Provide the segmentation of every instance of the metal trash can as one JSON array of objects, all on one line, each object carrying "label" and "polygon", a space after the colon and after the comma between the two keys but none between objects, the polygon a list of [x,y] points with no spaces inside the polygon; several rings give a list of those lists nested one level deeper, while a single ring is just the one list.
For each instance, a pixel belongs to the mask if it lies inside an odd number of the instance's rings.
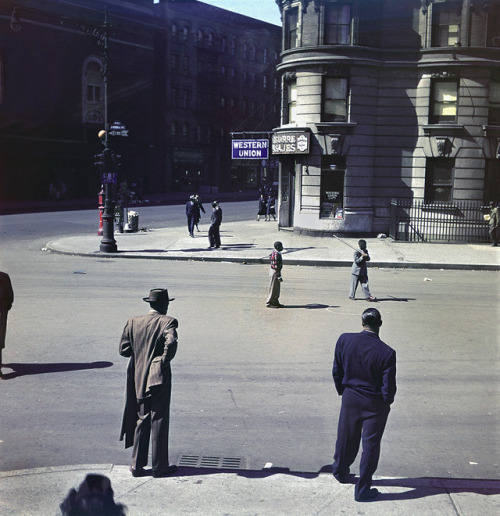
[{"label": "metal trash can", "polygon": [[139,215],[137,212],[133,211],[129,211],[128,214],[128,219],[127,224],[125,230],[128,232],[138,232],[139,230]]}]

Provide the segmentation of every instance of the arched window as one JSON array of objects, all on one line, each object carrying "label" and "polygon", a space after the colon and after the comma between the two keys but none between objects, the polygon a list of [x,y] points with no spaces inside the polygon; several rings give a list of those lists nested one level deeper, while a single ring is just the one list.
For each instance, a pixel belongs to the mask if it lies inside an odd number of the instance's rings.
[{"label": "arched window", "polygon": [[265,48],[263,50],[263,61],[264,63],[268,63],[268,50],[269,49]]},{"label": "arched window", "polygon": [[188,140],[189,132],[188,124],[187,123],[183,123],[182,128],[182,139],[183,141],[187,141]]},{"label": "arched window", "polygon": [[104,124],[104,80],[102,72],[103,65],[99,58],[93,57],[89,57],[84,62],[82,70],[82,119],[83,123]]},{"label": "arched window", "polygon": [[175,121],[172,121],[171,126],[171,136],[173,140],[175,140],[177,136],[177,125]]},{"label": "arched window", "polygon": [[255,61],[256,55],[256,50],[255,46],[252,46],[250,50],[250,59],[253,61]]},{"label": "arched window", "polygon": [[231,39],[230,53],[234,56],[236,51],[236,38],[234,35]]},{"label": "arched window", "polygon": [[221,40],[221,52],[223,52],[225,53],[227,49],[227,39],[224,35]]},{"label": "arched window", "polygon": [[243,45],[243,56],[242,54],[243,59],[247,59],[248,55],[248,46],[246,42]]},{"label": "arched window", "polygon": [[187,40],[189,35],[189,27],[185,26],[184,25],[182,37],[185,40]]},{"label": "arched window", "polygon": [[175,39],[177,36],[177,27],[176,23],[172,23],[171,28],[171,34],[173,39]]}]

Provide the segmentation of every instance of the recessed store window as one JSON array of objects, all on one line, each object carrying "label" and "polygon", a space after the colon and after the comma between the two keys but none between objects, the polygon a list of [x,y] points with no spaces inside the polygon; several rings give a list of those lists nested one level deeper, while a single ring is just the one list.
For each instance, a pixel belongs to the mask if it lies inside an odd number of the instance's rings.
[{"label": "recessed store window", "polygon": [[327,121],[344,122],[348,120],[348,105],[349,101],[348,80],[344,78],[325,77],[323,85],[323,104],[322,121]]},{"label": "recessed store window", "polygon": [[325,8],[324,44],[331,45],[347,45],[351,44],[351,6],[346,4],[327,4]]},{"label": "recessed store window", "polygon": [[427,160],[426,168],[425,187],[425,202],[429,203],[438,202],[450,202],[452,199],[454,164],[454,159],[447,159],[431,158]]},{"label": "recessed store window", "polygon": [[434,80],[431,86],[430,113],[429,118],[429,122],[434,124],[445,123],[453,123],[457,121],[458,101],[458,84],[456,80]]},{"label": "recessed store window", "polygon": [[345,157],[339,156],[322,156],[321,180],[320,217],[327,218],[342,219],[344,216],[344,198],[345,176]]},{"label": "recessed store window", "polygon": [[438,47],[453,46],[459,44],[460,20],[460,15],[461,3],[457,2],[443,2],[441,3],[434,3],[432,7],[432,47]]}]

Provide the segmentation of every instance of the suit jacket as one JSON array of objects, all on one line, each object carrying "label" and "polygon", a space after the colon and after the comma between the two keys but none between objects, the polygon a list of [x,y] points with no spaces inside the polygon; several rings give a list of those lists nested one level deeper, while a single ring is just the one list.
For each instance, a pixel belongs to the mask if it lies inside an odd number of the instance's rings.
[{"label": "suit jacket", "polygon": [[10,278],[8,274],[0,271],[0,311],[8,311],[11,309],[14,299],[14,295]]},{"label": "suit jacket", "polygon": [[214,210],[213,211],[211,217],[211,225],[214,226],[220,226],[222,221],[222,209],[219,207]]},{"label": "suit jacket", "polygon": [[171,389],[171,374],[170,361],[174,358],[177,348],[177,331],[178,323],[176,319],[152,310],[147,314],[129,319],[123,331],[119,346],[119,354],[125,357],[130,357],[127,374],[126,399],[121,431],[120,440],[125,437],[125,447],[132,446],[137,417],[137,408],[138,402],[154,394],[156,389]]},{"label": "suit jacket", "polygon": [[370,261],[370,257],[366,248],[364,252],[367,256],[363,256],[363,255],[363,251],[359,249],[354,252],[354,259],[351,271],[352,274],[358,276],[367,276],[367,262]]},{"label": "suit jacket", "polygon": [[396,391],[396,352],[382,341],[376,333],[365,330],[359,333],[345,333],[340,336],[336,344],[334,361],[332,373],[336,389],[340,396],[344,392],[345,388],[349,388],[368,396],[382,397],[384,402],[389,405],[393,402]]}]

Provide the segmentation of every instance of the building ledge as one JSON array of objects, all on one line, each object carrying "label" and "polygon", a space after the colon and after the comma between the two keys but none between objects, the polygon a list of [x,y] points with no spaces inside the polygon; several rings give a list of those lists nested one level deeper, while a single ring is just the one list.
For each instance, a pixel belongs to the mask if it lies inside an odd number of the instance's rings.
[{"label": "building ledge", "polygon": [[500,125],[483,125],[482,127],[484,134],[484,136],[493,136],[500,137]]},{"label": "building ledge", "polygon": [[463,133],[464,129],[464,125],[452,124],[431,124],[423,126],[424,134],[427,136],[442,136],[457,135]]},{"label": "building ledge", "polygon": [[351,134],[354,129],[357,125],[356,123],[346,122],[321,122],[315,124],[318,133],[323,134],[328,134],[333,131],[337,133],[344,134]]}]

